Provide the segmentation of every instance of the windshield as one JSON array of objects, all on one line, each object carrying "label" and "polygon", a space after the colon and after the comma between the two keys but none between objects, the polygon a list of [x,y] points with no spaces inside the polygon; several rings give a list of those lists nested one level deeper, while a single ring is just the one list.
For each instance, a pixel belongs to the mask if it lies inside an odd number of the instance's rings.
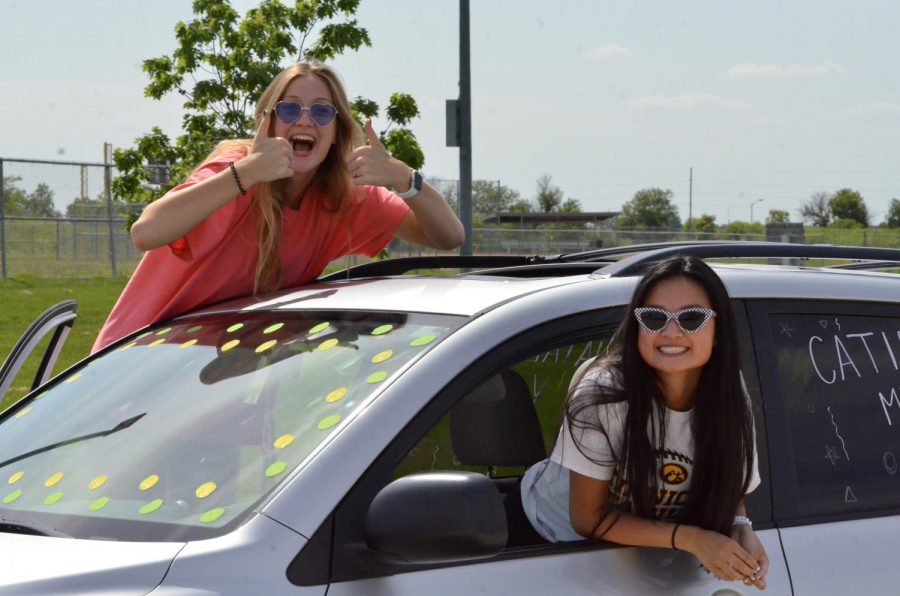
[{"label": "windshield", "polygon": [[443,316],[383,313],[338,313],[278,311],[208,316],[158,327],[122,343],[57,380],[53,385],[4,414],[0,426],[0,519],[51,528],[75,537],[127,540],[190,540],[217,536],[239,525],[256,505],[306,459],[324,440],[391,376],[443,338],[459,319]]}]

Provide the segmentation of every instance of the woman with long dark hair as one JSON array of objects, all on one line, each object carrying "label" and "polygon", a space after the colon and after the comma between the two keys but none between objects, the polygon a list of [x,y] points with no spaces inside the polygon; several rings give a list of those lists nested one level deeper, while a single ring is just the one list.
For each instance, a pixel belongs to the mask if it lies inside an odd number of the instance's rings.
[{"label": "woman with long dark hair", "polygon": [[608,354],[592,363],[576,382],[567,399],[564,423],[551,458],[528,469],[522,483],[523,507],[536,532],[549,541],[602,539],[621,544],[670,548],[692,552],[707,569],[723,580],[740,580],[763,590],[769,560],[744,511],[743,497],[759,484],[751,410],[741,379],[737,336],[727,291],[713,269],[694,257],[674,257],[652,265],[637,285],[626,315],[615,335]]}]

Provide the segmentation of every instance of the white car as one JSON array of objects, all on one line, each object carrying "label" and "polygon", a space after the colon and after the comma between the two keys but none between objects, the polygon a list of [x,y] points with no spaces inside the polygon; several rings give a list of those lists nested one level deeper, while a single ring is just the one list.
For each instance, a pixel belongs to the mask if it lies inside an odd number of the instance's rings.
[{"label": "white car", "polygon": [[[527,466],[547,456],[556,434],[570,377],[579,364],[601,352],[624,312],[642,265],[677,252],[705,257],[823,259],[853,263],[845,267],[807,267],[779,264],[714,264],[734,300],[742,346],[743,365],[754,408],[762,485],[747,498],[748,513],[769,555],[768,594],[894,594],[900,585],[900,276],[874,269],[900,268],[900,250],[757,243],[687,243],[610,249],[552,257],[450,257],[377,262],[306,287],[203,309],[142,330],[46,381],[59,345],[52,341],[34,391],[0,415],[0,594],[472,594],[730,594],[754,592],[742,584],[718,581],[685,552],[590,542],[551,544],[521,539],[521,520],[507,521],[505,496]],[[74,317],[74,305],[65,303],[31,327],[0,371],[0,396],[26,354],[48,332],[62,340]],[[453,276],[400,275],[405,268],[474,268]]]}]

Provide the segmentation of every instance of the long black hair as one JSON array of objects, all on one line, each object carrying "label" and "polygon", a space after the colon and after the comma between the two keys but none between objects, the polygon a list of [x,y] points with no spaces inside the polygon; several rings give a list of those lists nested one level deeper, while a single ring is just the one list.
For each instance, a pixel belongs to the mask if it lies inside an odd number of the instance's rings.
[{"label": "long black hair", "polygon": [[[655,372],[644,360],[638,350],[639,326],[633,314],[635,308],[643,306],[649,293],[662,281],[677,278],[692,280],[704,289],[716,314],[714,344],[710,359],[703,367],[694,399],[692,426],[694,438],[693,470],[688,496],[677,517],[677,521],[729,535],[737,505],[742,499],[751,480],[754,453],[752,417],[741,381],[739,347],[733,312],[727,291],[716,273],[700,259],[678,255],[652,264],[637,285],[624,318],[614,336],[608,353],[593,364],[568,396],[566,404],[566,422],[577,447],[587,457],[599,465],[615,464],[619,485],[630,493],[630,505],[635,514],[653,520],[659,483],[658,473],[665,432],[666,410]],[[627,401],[622,452],[612,454],[614,461],[598,461],[578,440],[585,431],[598,431],[608,436],[602,417],[597,414],[599,405]],[[609,505],[613,506],[614,495],[611,491]]]}]

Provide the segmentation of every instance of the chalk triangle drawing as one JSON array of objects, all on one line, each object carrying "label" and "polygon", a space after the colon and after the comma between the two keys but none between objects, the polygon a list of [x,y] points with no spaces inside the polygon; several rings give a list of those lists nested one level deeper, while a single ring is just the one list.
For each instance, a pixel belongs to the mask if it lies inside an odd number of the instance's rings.
[{"label": "chalk triangle drawing", "polygon": [[847,486],[845,492],[845,503],[853,503],[857,502],[857,499],[849,486]]},{"label": "chalk triangle drawing", "polygon": [[820,326],[824,329],[827,327],[828,323],[828,321],[826,320],[820,320],[819,322]]}]

